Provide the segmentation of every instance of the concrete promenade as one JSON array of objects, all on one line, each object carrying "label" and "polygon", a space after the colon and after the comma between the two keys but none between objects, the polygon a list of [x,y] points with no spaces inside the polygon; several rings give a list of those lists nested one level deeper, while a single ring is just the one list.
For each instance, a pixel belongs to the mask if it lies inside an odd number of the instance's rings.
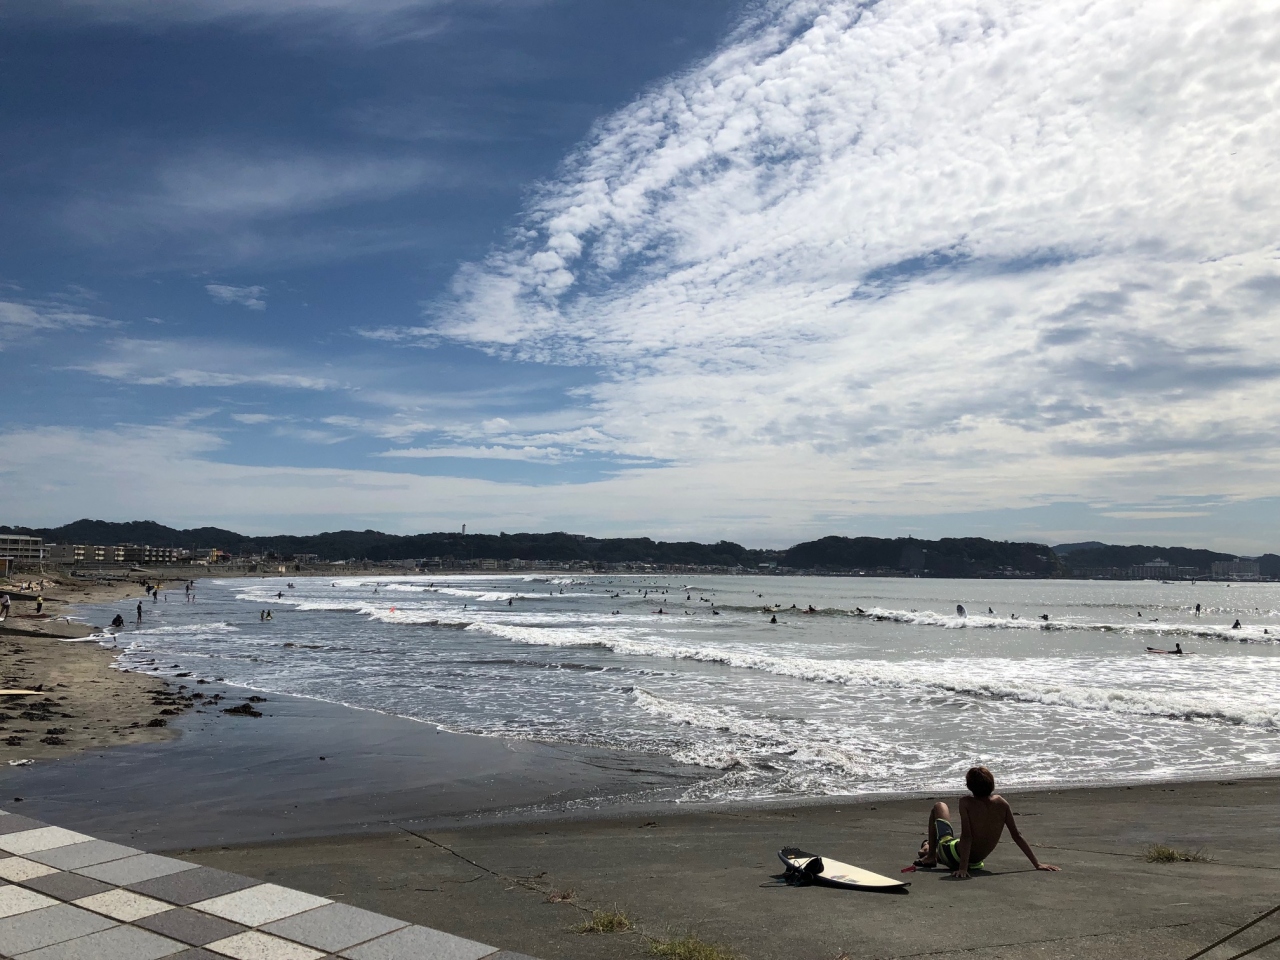
[{"label": "concrete promenade", "polygon": [[[777,849],[792,844],[894,876],[911,861],[924,834],[929,799],[830,803],[801,807],[684,811],[674,806],[584,819],[488,825],[465,829],[402,821],[394,833],[183,851],[178,855],[203,864],[317,891],[345,891],[344,901],[553,960],[651,960],[654,942],[691,933],[705,942],[726,945],[740,960],[879,960],[928,957],[932,960],[1182,960],[1280,903],[1280,780],[1255,780],[1006,793],[1040,859],[1062,866],[1062,873],[1036,873],[1007,837],[987,860],[987,872],[959,882],[943,871],[913,873],[907,895],[779,885]],[[1279,913],[1204,958],[1223,960],[1280,933]],[[594,909],[626,911],[635,929],[608,935],[576,932]],[[1205,862],[1148,862],[1145,853],[1155,843],[1209,857]],[[1250,960],[1280,960],[1279,942],[1250,955]],[[573,891],[569,902],[552,898]]]},{"label": "concrete promenade", "polygon": [[5,811],[0,813],[0,913],[0,956],[12,960],[323,960],[530,960],[520,955],[296,890],[105,841]]}]

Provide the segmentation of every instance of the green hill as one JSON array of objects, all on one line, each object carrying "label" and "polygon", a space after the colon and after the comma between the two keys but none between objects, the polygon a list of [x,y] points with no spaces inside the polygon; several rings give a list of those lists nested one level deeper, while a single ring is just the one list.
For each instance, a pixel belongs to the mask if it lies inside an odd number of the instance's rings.
[{"label": "green hill", "polygon": [[[216,527],[177,529],[148,520],[122,523],[85,519],[54,528],[0,528],[4,532],[41,536],[48,543],[78,543],[98,545],[133,543],[194,549],[215,548],[239,556],[268,554],[283,558],[312,553],[322,561],[349,560],[387,561],[441,557],[462,561],[479,559],[601,563],[622,562],[759,569],[765,563],[784,569],[824,572],[875,571],[936,577],[1021,576],[1070,576],[1074,571],[1132,567],[1159,557],[1176,566],[1192,567],[1207,575],[1213,561],[1235,559],[1234,555],[1201,549],[1139,545],[1108,545],[1095,541],[1061,545],[1058,552],[1041,543],[996,541],[983,538],[922,539],[830,536],[797,544],[785,550],[750,549],[728,540],[715,543],[653,541],[649,538],[596,538],[566,533],[467,534],[441,532],[402,536],[371,530],[342,530],[302,536],[249,536]],[[1280,577],[1280,556],[1268,554],[1258,558],[1263,576]]]}]

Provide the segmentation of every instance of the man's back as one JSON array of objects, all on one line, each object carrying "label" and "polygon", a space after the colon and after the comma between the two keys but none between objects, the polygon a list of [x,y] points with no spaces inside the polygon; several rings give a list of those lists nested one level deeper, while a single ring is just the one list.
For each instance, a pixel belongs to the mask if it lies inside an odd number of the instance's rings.
[{"label": "man's back", "polygon": [[1001,796],[994,794],[995,780],[993,774],[984,766],[970,768],[966,775],[966,785],[973,795],[960,799],[961,835],[956,837],[948,805],[940,800],[934,804],[929,816],[927,836],[914,866],[931,868],[943,861],[953,872],[953,876],[961,879],[969,877],[970,867],[981,868],[986,857],[995,849],[1007,827],[1013,840],[1037,870],[1058,871],[1058,867],[1040,862],[1018,828],[1010,806]]},{"label": "man's back", "polygon": [[994,850],[1002,836],[1005,825],[1011,817],[1011,807],[999,794],[986,797],[962,797],[959,802],[961,817],[961,837],[968,837],[970,841],[970,862],[980,863]]}]

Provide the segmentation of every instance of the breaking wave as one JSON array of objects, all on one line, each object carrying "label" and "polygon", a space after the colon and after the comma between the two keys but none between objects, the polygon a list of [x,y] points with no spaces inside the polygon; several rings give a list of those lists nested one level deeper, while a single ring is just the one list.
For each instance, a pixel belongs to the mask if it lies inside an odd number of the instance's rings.
[{"label": "breaking wave", "polygon": [[[1121,689],[1062,679],[1071,672],[1096,676],[1105,663],[1098,660],[1043,659],[1039,660],[985,659],[978,668],[968,659],[898,661],[821,659],[770,655],[723,647],[693,647],[600,628],[560,629],[477,623],[469,627],[513,642],[558,647],[601,647],[625,655],[716,663],[804,681],[859,687],[889,688],[917,694],[950,694],[986,699],[1007,700],[1092,711],[1103,711],[1187,720],[1212,721],[1280,730],[1280,705],[1261,699],[1253,703],[1233,697],[1230,705],[1213,696],[1179,690]],[[1145,661],[1139,657],[1105,661],[1126,684],[1133,684]],[[1161,657],[1161,666],[1190,668],[1191,660],[1168,663]]]}]

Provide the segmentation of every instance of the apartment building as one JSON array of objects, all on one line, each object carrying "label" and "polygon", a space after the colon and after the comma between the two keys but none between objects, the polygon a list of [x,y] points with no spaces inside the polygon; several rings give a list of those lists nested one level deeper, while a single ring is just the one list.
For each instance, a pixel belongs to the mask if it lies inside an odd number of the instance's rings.
[{"label": "apartment building", "polygon": [[0,534],[0,558],[4,558],[19,562],[26,561],[38,561],[44,559],[44,547],[42,538],[9,534]]}]

